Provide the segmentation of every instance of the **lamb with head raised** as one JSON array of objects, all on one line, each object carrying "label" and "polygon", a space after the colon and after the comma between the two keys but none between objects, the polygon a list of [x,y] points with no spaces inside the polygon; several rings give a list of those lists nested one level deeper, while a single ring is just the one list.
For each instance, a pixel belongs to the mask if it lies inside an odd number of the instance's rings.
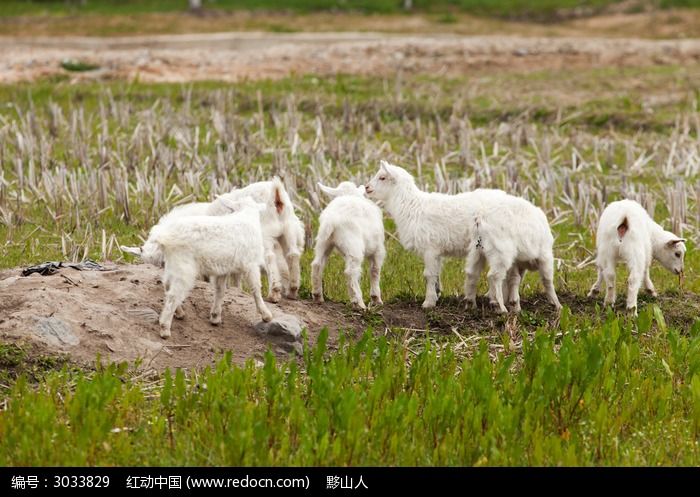
[{"label": "lamb with head raised", "polygon": [[222,303],[228,275],[244,275],[252,290],[256,306],[264,321],[270,321],[272,317],[262,298],[260,275],[264,263],[263,250],[263,238],[260,221],[261,214],[266,208],[265,204],[257,203],[248,196],[235,202],[223,198],[220,203],[229,208],[229,214],[214,216],[187,216],[174,219],[167,223],[156,226],[151,232],[148,242],[158,246],[163,255],[164,263],[164,273],[165,303],[159,320],[162,338],[170,337],[172,319],[176,311],[193,288],[197,278],[206,277],[214,284],[215,294],[210,317],[211,324],[220,324],[222,317]]},{"label": "lamb with head raised", "polygon": [[356,186],[353,182],[342,182],[334,189],[318,183],[319,188],[332,199],[320,216],[320,224],[315,246],[315,255],[312,265],[312,292],[315,302],[323,302],[323,272],[329,256],[335,247],[345,259],[345,272],[351,303],[362,309],[365,309],[360,283],[362,268],[362,262],[365,258],[369,260],[370,280],[370,293],[372,304],[382,304],[380,286],[380,275],[385,255],[383,217],[380,208],[365,197],[365,186]]},{"label": "lamb with head raised", "polygon": [[519,296],[518,289],[524,270],[537,269],[540,273],[549,300],[556,308],[561,308],[553,286],[553,238],[544,213],[526,200],[509,195],[500,190],[481,189],[455,195],[424,192],[418,189],[412,176],[402,168],[382,161],[379,170],[365,187],[369,197],[383,202],[384,208],[395,221],[400,241],[405,248],[421,255],[425,264],[426,296],[422,305],[425,309],[436,306],[442,257],[466,257],[466,270],[465,295],[468,304],[476,305],[476,287],[485,263],[489,264],[488,280],[491,294],[500,312],[507,312],[504,302],[504,295],[519,311]]},{"label": "lamb with head raised", "polygon": [[596,263],[598,272],[596,281],[589,292],[589,297],[595,295],[604,281],[606,286],[605,305],[613,305],[616,298],[616,264],[621,260],[627,265],[629,272],[626,308],[636,312],[638,291],[643,283],[652,296],[657,294],[649,273],[652,259],[659,261],[663,267],[679,276],[679,283],[682,281],[686,248],[684,239],[664,229],[654,221],[640,204],[632,200],[620,200],[609,204],[600,216],[596,239],[597,252]]},{"label": "lamb with head raised", "polygon": [[300,282],[300,258],[304,249],[305,233],[304,226],[297,216],[290,198],[280,178],[276,177],[270,181],[258,182],[222,195],[212,203],[209,214],[215,216],[227,208],[220,203],[222,199],[232,201],[248,196],[259,202],[266,202],[266,209],[261,215],[266,267],[269,283],[268,301],[279,302],[283,294],[290,299],[297,299]]},{"label": "lamb with head raised", "polygon": [[[207,215],[222,215],[231,212],[221,199],[232,201],[249,196],[258,202],[265,203],[267,207],[261,216],[265,253],[265,271],[268,275],[269,285],[268,301],[278,302],[284,292],[288,299],[297,299],[300,277],[299,260],[304,247],[304,226],[295,214],[293,204],[280,179],[276,177],[270,181],[258,182],[219,196],[212,202],[199,202],[178,206],[162,217],[153,229],[179,218],[190,216]],[[120,246],[121,250],[141,258],[144,262],[159,266],[163,266],[163,254],[158,246],[146,241],[142,247]],[[179,308],[176,317],[181,318],[184,314]],[[234,284],[239,283],[234,276]]]}]

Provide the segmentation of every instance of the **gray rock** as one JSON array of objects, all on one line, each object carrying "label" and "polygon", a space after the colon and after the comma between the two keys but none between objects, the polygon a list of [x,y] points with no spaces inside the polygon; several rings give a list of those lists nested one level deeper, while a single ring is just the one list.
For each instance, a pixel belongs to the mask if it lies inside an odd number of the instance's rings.
[{"label": "gray rock", "polygon": [[158,323],[159,318],[159,314],[154,310],[148,307],[139,308],[129,309],[125,312],[129,315],[146,323]]},{"label": "gray rock", "polygon": [[263,322],[258,323],[255,328],[259,334],[275,339],[279,339],[290,342],[297,342],[301,340],[301,333],[305,325],[300,319],[293,315],[287,314],[283,314],[274,317],[273,320],[267,323]]},{"label": "gray rock", "polygon": [[69,324],[55,317],[38,318],[36,326],[34,330],[35,334],[48,344],[55,346],[64,346],[62,345],[74,346],[78,345],[80,341],[73,331]]}]

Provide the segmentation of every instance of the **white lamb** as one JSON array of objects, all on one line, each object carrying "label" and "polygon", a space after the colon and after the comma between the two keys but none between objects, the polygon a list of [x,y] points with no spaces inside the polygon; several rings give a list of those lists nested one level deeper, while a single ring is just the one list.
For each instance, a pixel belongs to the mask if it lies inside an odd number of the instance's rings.
[{"label": "white lamb", "polygon": [[165,338],[170,336],[173,315],[193,288],[197,277],[208,277],[215,287],[215,294],[209,320],[214,325],[221,322],[221,310],[227,275],[245,275],[252,290],[256,306],[264,321],[270,321],[272,316],[262,299],[260,273],[263,264],[263,239],[259,216],[267,206],[253,201],[249,196],[235,203],[223,199],[223,204],[230,204],[230,210],[236,212],[219,216],[190,216],[177,218],[165,224],[160,224],[152,230],[148,242],[158,246],[163,255],[165,267],[163,280],[165,291],[165,303],[160,317],[161,337]]},{"label": "white lamb", "polygon": [[319,184],[320,189],[333,199],[320,215],[320,224],[315,247],[315,257],[312,263],[312,292],[315,302],[323,302],[323,272],[330,254],[335,247],[344,257],[349,296],[352,303],[361,309],[365,309],[360,283],[362,268],[362,262],[366,257],[369,261],[371,302],[375,304],[382,304],[380,286],[380,274],[385,256],[383,216],[379,207],[365,197],[365,186],[356,186],[353,182],[342,182],[336,189]]},{"label": "white lamb", "polygon": [[427,309],[435,306],[439,289],[439,278],[443,256],[466,257],[465,296],[468,304],[476,305],[476,287],[485,263],[489,263],[488,279],[491,293],[495,299],[499,312],[507,312],[504,302],[504,286],[515,311],[519,310],[518,286],[525,269],[537,269],[540,273],[548,298],[556,308],[561,308],[553,286],[553,239],[544,213],[526,200],[509,195],[502,191],[483,189],[455,195],[423,192],[416,187],[413,177],[404,169],[382,161],[379,170],[366,186],[367,194],[372,198],[383,201],[386,210],[396,223],[400,241],[405,248],[421,255],[425,264],[426,296],[422,306]]},{"label": "white lamb", "polygon": [[227,210],[222,200],[234,201],[250,195],[255,201],[265,203],[267,207],[261,215],[266,268],[269,286],[268,301],[279,302],[284,291],[289,299],[297,299],[300,282],[300,258],[304,248],[305,234],[304,225],[297,217],[291,200],[281,180],[276,177],[271,181],[259,182],[220,196],[213,202],[208,214],[219,215]]},{"label": "white lamb", "polygon": [[[202,202],[192,203],[177,207],[162,217],[154,228],[183,217],[205,215],[223,215],[231,212],[222,199],[233,201],[249,196],[258,202],[264,203],[268,206],[261,216],[261,220],[265,251],[265,268],[269,282],[269,291],[268,300],[278,303],[284,290],[288,299],[297,299],[300,280],[300,269],[299,260],[304,247],[304,226],[295,214],[293,205],[280,179],[276,177],[272,181],[258,182],[220,196],[212,202]],[[159,266],[163,266],[163,255],[159,247],[146,241],[142,247],[121,247],[122,251],[141,257],[144,262]],[[180,308],[177,314],[178,319],[183,316]]]},{"label": "white lamb", "polygon": [[606,288],[605,304],[613,305],[616,298],[616,276],[615,269],[617,262],[621,260],[628,266],[629,272],[626,308],[636,311],[638,293],[642,283],[653,296],[657,295],[649,273],[652,258],[657,260],[667,269],[682,278],[684,266],[685,240],[664,229],[654,221],[640,204],[632,200],[614,201],[606,207],[600,218],[596,237],[597,247],[596,263],[598,270],[597,278],[588,295],[593,296],[599,291],[601,283],[605,280]]}]

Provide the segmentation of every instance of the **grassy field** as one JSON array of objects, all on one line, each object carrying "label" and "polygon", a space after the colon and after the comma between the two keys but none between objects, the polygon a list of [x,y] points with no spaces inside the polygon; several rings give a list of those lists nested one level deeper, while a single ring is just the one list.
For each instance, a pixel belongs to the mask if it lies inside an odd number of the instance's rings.
[{"label": "grassy field", "polygon": [[461,0],[415,1],[410,12],[405,11],[401,0],[359,1],[311,0],[293,1],[263,0],[203,0],[204,12],[194,14],[187,11],[187,0],[88,0],[83,4],[78,0],[4,0],[0,12],[0,35],[23,37],[46,36],[115,36],[237,31],[264,31],[280,33],[318,31],[362,31],[400,33],[450,33],[470,35],[581,36],[635,37],[650,38],[683,38],[700,36],[700,3],[695,0],[645,0],[620,2],[615,0],[550,0],[528,1]]},{"label": "grassy field", "polygon": [[[527,197],[546,211],[555,233],[556,285],[567,308],[559,318],[546,306],[537,277],[528,274],[523,286],[524,312],[517,317],[470,320],[458,305],[464,275],[461,261],[450,261],[443,271],[444,300],[429,314],[426,330],[385,328],[381,309],[364,315],[369,335],[350,338],[332,354],[321,344],[298,362],[276,364],[271,355],[263,366],[233,367],[225,356],[215,369],[151,375],[129,365],[100,366],[90,371],[63,368],[55,359],[31,357],[15,345],[0,345],[0,406],[0,464],[349,464],[552,465],[697,464],[700,415],[699,323],[700,260],[695,253],[700,215],[698,179],[698,69],[697,66],[481,74],[455,79],[419,76],[388,79],[300,77],[278,81],[240,84],[148,85],[136,83],[68,84],[59,80],[0,87],[0,267],[14,267],[54,258],[123,260],[117,245],[138,243],[158,216],[178,203],[205,198],[275,173],[283,176],[312,234],[323,203],[315,181],[367,180],[382,157],[413,170],[421,187],[449,192],[484,186],[497,187]],[[685,289],[679,290],[676,278],[655,266],[652,273],[660,298],[641,297],[639,318],[603,310],[599,303],[584,297],[593,280],[593,231],[603,203],[624,196],[640,199],[663,224],[689,237]],[[387,308],[417,310],[423,297],[422,263],[397,244],[392,223],[387,220],[387,258],[381,284]],[[340,258],[331,258],[324,284],[329,300],[347,301]],[[309,298],[309,249],[303,257],[302,298]]]},{"label": "grassy field", "polygon": [[[412,0],[413,11],[461,11],[485,15],[508,17],[549,17],[566,10],[583,9],[593,12],[621,2],[619,0],[434,0]],[[4,15],[31,15],[47,13],[54,14],[90,13],[111,14],[182,11],[187,9],[189,3],[185,0],[7,0],[3,9]],[[357,11],[365,13],[400,13],[405,11],[403,0],[202,0],[204,8],[227,10],[284,10],[306,12],[329,10],[338,11]],[[696,7],[699,3],[695,0],[663,0],[652,4],[664,7]],[[639,10],[652,2],[642,0],[631,5],[628,9]]]}]

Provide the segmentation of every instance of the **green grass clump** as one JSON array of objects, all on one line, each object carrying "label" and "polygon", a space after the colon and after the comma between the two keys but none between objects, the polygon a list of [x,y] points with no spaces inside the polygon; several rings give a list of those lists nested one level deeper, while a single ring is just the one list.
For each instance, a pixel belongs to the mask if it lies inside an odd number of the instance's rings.
[{"label": "green grass clump", "polygon": [[602,320],[575,320],[566,308],[558,327],[543,328],[524,340],[522,354],[494,352],[484,340],[468,358],[456,355],[450,347],[433,346],[428,341],[420,351],[411,351],[400,341],[365,334],[359,341],[341,343],[338,352],[327,354],[324,332],[314,350],[307,350],[302,362],[279,363],[268,353],[263,367],[233,365],[227,355],[215,367],[190,376],[181,370],[166,373],[155,390],[131,378],[124,365],[104,367],[92,374],[53,373],[39,388],[20,379],[7,395],[7,408],[0,413],[0,465],[539,465],[697,465],[700,461],[700,338],[665,327],[661,312],[650,307],[636,321],[609,315]]}]

